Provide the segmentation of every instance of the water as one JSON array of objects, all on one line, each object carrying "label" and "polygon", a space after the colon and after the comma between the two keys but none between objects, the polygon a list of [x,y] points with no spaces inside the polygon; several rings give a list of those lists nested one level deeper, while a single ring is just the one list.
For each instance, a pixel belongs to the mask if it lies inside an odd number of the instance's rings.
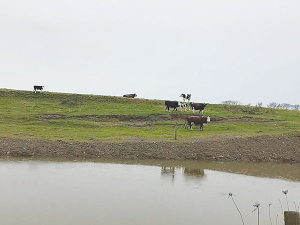
[{"label": "water", "polygon": [[[212,225],[227,224],[242,224],[240,216],[231,198],[227,197],[229,192],[233,193],[234,199],[242,214],[245,224],[257,224],[257,211],[252,212],[256,202],[260,202],[260,224],[271,224],[269,217],[269,203],[272,224],[283,224],[282,210],[296,210],[300,204],[300,170],[297,165],[281,164],[221,163],[212,162],[144,161],[133,162],[127,161],[69,162],[32,161],[0,161],[0,224],[13,225],[29,225],[41,224],[46,225],[119,224],[126,225],[141,224],[145,225],[180,224],[208,224]],[[287,201],[281,190],[288,190]]]}]

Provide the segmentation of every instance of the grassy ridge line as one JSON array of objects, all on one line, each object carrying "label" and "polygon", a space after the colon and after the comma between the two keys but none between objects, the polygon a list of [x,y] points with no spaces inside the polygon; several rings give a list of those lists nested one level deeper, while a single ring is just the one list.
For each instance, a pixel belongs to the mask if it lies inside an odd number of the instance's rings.
[{"label": "grassy ridge line", "polygon": [[295,111],[243,106],[232,106],[216,104],[208,104],[204,114],[212,117],[212,122],[200,133],[197,127],[192,131],[183,130],[184,118],[192,112],[165,112],[164,101],[160,100],[134,99],[129,99],[121,97],[92,95],[53,93],[48,92],[36,93],[29,91],[24,91],[0,89],[0,137],[8,138],[21,139],[61,140],[94,141],[130,141],[141,140],[174,141],[174,126],[179,124],[178,135],[178,141],[190,141],[203,138],[212,138],[216,136],[255,136],[265,134],[275,135],[279,134],[300,133],[300,111]]}]

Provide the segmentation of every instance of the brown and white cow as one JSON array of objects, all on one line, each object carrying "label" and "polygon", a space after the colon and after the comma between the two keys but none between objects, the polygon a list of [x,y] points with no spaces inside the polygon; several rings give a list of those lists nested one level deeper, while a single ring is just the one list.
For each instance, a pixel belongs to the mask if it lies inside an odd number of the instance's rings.
[{"label": "brown and white cow", "polygon": [[127,94],[123,95],[123,97],[132,98],[136,97],[137,96],[135,92],[134,94]]},{"label": "brown and white cow", "polygon": [[188,129],[190,128],[192,131],[192,126],[195,125],[200,125],[199,127],[200,131],[203,131],[204,129],[203,125],[206,124],[208,124],[210,121],[210,117],[208,116],[209,117],[201,116],[187,116],[186,119],[185,124],[185,128]]}]

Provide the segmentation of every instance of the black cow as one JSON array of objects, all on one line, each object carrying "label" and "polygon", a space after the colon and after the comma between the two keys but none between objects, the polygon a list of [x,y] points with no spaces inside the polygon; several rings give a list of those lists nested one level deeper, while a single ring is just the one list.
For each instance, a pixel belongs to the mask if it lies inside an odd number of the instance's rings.
[{"label": "black cow", "polygon": [[123,95],[123,97],[132,98],[136,97],[137,96],[135,92],[134,94],[127,94]]},{"label": "black cow", "polygon": [[191,96],[191,94],[182,94],[178,97],[182,97],[184,102],[187,100],[189,102],[190,102]]},{"label": "black cow", "polygon": [[165,101],[165,106],[168,111],[170,111],[170,107],[171,108],[175,109],[172,111],[177,111],[177,107],[181,106],[180,105],[178,101]]},{"label": "black cow", "polygon": [[190,111],[191,109],[194,113],[194,110],[199,110],[199,114],[201,111],[203,115],[203,112],[204,108],[208,105],[205,103],[190,103]]},{"label": "black cow", "polygon": [[197,125],[201,125],[199,127],[200,131],[203,131],[204,129],[203,124],[208,124],[206,123],[210,122],[210,117],[208,116],[209,117],[201,116],[187,116],[185,124],[185,128],[188,129],[190,128],[192,131],[192,126],[193,124]]},{"label": "black cow", "polygon": [[40,86],[34,85],[34,92],[36,92],[38,90],[42,91],[44,87],[45,86]]}]

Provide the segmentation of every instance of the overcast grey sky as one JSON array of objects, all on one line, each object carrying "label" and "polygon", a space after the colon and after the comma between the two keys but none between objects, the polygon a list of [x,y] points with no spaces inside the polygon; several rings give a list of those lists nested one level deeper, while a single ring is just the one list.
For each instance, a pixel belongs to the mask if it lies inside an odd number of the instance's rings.
[{"label": "overcast grey sky", "polygon": [[244,104],[262,102],[264,106],[271,102],[296,104],[300,104],[300,0],[294,0],[132,0],[0,0],[0,64],[1,88],[32,90],[34,85],[44,85],[46,91],[118,96],[128,93],[137,93],[138,98],[180,100],[180,93],[192,93],[192,101],[198,102],[219,103],[226,100],[235,100]]}]

